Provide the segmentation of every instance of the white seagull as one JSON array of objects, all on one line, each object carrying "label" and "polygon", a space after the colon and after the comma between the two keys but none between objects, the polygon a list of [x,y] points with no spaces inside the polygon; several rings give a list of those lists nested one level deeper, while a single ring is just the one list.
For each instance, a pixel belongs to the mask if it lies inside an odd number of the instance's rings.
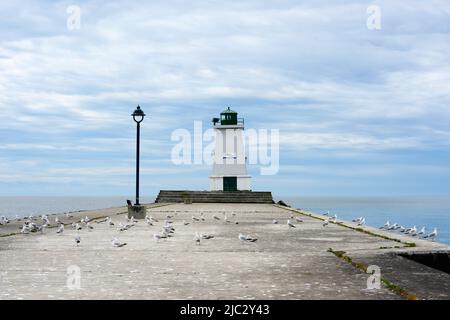
[{"label": "white seagull", "polygon": [[81,238],[79,234],[76,234],[75,239],[74,237],[77,246],[80,244],[81,240]]},{"label": "white seagull", "polygon": [[199,235],[197,231],[195,234],[194,240],[196,243],[196,245],[200,245],[201,239],[200,235]]},{"label": "white seagull", "polygon": [[388,229],[390,226],[390,222],[388,219],[385,224],[381,227],[378,229]]},{"label": "white seagull", "polygon": [[107,220],[108,226],[114,226],[114,222],[112,221],[111,217],[108,216],[106,222]]},{"label": "white seagull", "polygon": [[[386,229],[388,230],[393,230],[397,228],[398,224],[399,223],[395,223],[393,224]],[[407,231],[409,230],[408,228]]]},{"label": "white seagull", "polygon": [[425,233],[425,226],[423,226],[419,232],[416,234],[419,236],[423,236]]},{"label": "white seagull", "polygon": [[287,220],[287,224],[290,230],[292,228],[296,228],[296,226],[289,220]]},{"label": "white seagull", "polygon": [[57,231],[55,232],[58,234],[59,234],[63,233],[64,229],[64,224],[60,224],[60,225]]},{"label": "white seagull", "polygon": [[304,222],[303,221],[300,217],[295,217],[295,220],[300,223]]},{"label": "white seagull", "polygon": [[428,239],[432,239],[434,242],[434,239],[437,235],[438,234],[437,229],[438,228],[434,228],[432,232],[429,234],[424,236],[424,238]]},{"label": "white seagull", "polygon": [[122,243],[115,237],[113,238],[111,243],[113,247],[122,247],[128,244],[126,243]]},{"label": "white seagull", "polygon": [[245,235],[241,233],[239,233],[238,237],[240,241],[247,242],[254,242],[258,240],[258,239],[253,237],[249,235]]}]

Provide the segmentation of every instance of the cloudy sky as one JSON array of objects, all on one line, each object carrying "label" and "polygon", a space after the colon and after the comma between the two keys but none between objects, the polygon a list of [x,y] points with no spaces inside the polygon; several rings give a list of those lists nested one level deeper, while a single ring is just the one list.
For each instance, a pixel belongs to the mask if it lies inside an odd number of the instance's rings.
[{"label": "cloudy sky", "polygon": [[[322,1],[142,1],[12,1],[0,0],[0,195],[133,195],[134,185],[134,156],[135,126],[129,115],[139,103],[148,115],[142,125],[142,195],[155,195],[159,189],[208,189],[209,165],[175,165],[171,160],[172,132],[180,127],[193,131],[193,121],[202,121],[205,129],[209,127],[211,118],[229,105],[245,118],[246,128],[280,130],[280,166],[277,175],[263,176],[258,165],[250,166],[254,190],[271,190],[277,195],[449,195],[450,191],[450,6],[449,0]],[[369,5],[380,7],[381,29],[368,29]],[[67,10],[72,4],[81,8],[80,29],[67,28],[73,11]]]}]

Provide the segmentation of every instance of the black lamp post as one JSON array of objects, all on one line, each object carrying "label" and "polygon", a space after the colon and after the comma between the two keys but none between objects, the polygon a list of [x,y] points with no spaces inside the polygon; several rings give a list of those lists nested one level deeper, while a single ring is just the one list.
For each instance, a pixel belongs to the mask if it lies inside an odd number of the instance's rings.
[{"label": "black lamp post", "polygon": [[132,115],[133,119],[137,124],[137,131],[136,152],[136,200],[135,205],[140,205],[139,200],[139,174],[140,152],[140,123],[144,120],[145,114],[141,109],[139,105],[138,105],[136,110],[134,111]]}]

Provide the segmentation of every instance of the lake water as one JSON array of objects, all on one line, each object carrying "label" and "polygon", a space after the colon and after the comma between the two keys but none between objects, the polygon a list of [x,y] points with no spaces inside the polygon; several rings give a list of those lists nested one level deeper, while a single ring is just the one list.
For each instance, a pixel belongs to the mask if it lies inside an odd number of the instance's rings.
[{"label": "lake water", "polygon": [[330,211],[330,215],[337,214],[338,218],[346,220],[351,220],[360,217],[365,217],[367,225],[378,227],[383,225],[388,219],[391,224],[396,222],[406,227],[411,227],[416,225],[419,230],[424,225],[427,231],[431,232],[434,227],[438,227],[438,234],[437,241],[450,244],[450,197],[280,197],[289,205],[318,213],[323,213]]},{"label": "lake water", "polygon": [[[434,227],[438,227],[438,234],[437,241],[450,244],[450,197],[370,197],[366,198],[358,197],[279,197],[293,207],[301,208],[319,213],[324,213],[329,210],[332,216],[335,212],[340,219],[349,220],[362,216],[366,218],[366,224],[373,226],[382,226],[388,219],[392,223],[396,222],[406,227],[416,225],[419,229],[424,225],[429,232]],[[134,199],[130,197],[119,197],[0,197],[0,216],[15,217],[16,214],[22,217],[31,214],[35,215],[94,209],[122,206],[126,204],[126,199]],[[155,197],[141,197],[141,203],[149,203],[154,201]]]}]

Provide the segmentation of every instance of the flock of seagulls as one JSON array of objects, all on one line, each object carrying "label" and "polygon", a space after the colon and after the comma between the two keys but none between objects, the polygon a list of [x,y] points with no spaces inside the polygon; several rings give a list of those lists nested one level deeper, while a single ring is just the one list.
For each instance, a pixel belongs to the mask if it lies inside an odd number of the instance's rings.
[{"label": "flock of seagulls", "polygon": [[428,233],[427,234],[426,229],[424,225],[419,231],[416,226],[416,225],[407,228],[397,223],[395,223],[391,224],[389,220],[383,225],[378,229],[382,229],[390,231],[402,233],[410,236],[415,237],[426,239],[429,239],[433,241],[437,237],[438,233],[437,228],[434,228],[432,232]]},{"label": "flock of seagulls", "polygon": [[[434,228],[432,232],[426,234],[426,227],[422,227],[419,231],[416,226],[411,227],[407,228],[397,223],[391,224],[389,220],[383,225],[378,229],[382,229],[402,233],[407,235],[424,239],[429,239],[433,241],[436,237],[438,235],[437,228]],[[325,227],[331,222],[337,222],[337,216],[335,213],[331,218],[329,210],[322,215],[328,217],[324,220],[323,227]],[[359,217],[351,220],[359,226],[362,226],[366,224],[366,220],[365,217]]]},{"label": "flock of seagulls", "polygon": [[[133,217],[127,218],[125,223],[119,222],[117,225],[109,216],[102,220],[98,220],[94,221],[87,216],[77,221],[72,222],[70,226],[75,232],[74,240],[77,247],[81,244],[81,238],[80,231],[85,230],[90,231],[94,230],[93,222],[98,223],[105,223],[109,228],[116,227],[120,233],[130,229],[136,225],[139,221]],[[44,232],[44,228],[51,227],[57,227],[56,234],[63,234],[65,230],[65,225],[57,216],[52,224],[48,216],[44,215],[37,217],[31,215],[23,219],[24,221],[21,230],[22,233],[38,232],[36,231]],[[172,215],[167,215],[159,232],[153,234],[153,239],[158,242],[161,240],[173,237],[175,233],[175,229],[173,225]],[[239,224],[234,211],[228,213],[223,209],[221,213],[222,217],[216,214],[212,215],[212,220],[216,222],[222,221],[228,224]],[[206,234],[195,232],[194,239],[195,244],[200,245],[202,241],[215,238],[214,234]],[[295,223],[301,223],[304,221],[299,217],[291,214],[286,222],[288,229],[292,229],[296,228]],[[244,243],[252,243],[257,242],[258,238],[248,234],[238,233],[238,239]],[[203,211],[200,214],[191,216],[192,222],[182,221],[183,226],[198,222],[207,221]],[[146,215],[143,223],[149,226],[154,226],[160,221],[150,215]],[[120,241],[115,236],[110,243],[114,247],[123,247],[128,244]],[[0,224],[10,223],[6,217],[0,217]],[[75,216],[65,212],[65,217],[69,219]],[[279,224],[278,220],[273,219],[272,224]],[[17,221],[21,221],[21,218],[17,218]],[[40,218],[42,224],[38,224]]]},{"label": "flock of seagulls", "polygon": [[[46,228],[51,227],[57,227],[56,234],[63,234],[65,230],[65,224],[56,216],[52,225],[48,216],[44,214],[39,217],[34,217],[33,215],[23,218],[16,216],[15,221],[24,221],[19,231],[24,234],[36,232],[43,233]],[[402,233],[413,237],[434,240],[438,234],[436,227],[432,232],[427,233],[425,226],[418,230],[416,226],[407,228],[397,223],[392,224],[388,220],[384,225],[379,228],[384,230]],[[166,215],[166,219],[163,222],[162,227],[158,233],[153,234],[153,238],[156,242],[173,237],[175,233],[175,229],[173,225],[173,215]],[[81,237],[79,231],[85,229],[90,232],[94,231],[93,221],[87,216],[78,221],[71,223],[71,227],[76,233],[74,240],[77,246],[81,243]],[[96,219],[95,223],[104,223],[111,228],[116,227],[118,232],[124,232],[135,226],[139,221],[133,217],[127,218],[125,223],[120,222],[116,225],[109,216],[100,221]],[[222,221],[231,224],[239,224],[236,218],[236,212],[230,211],[231,220],[227,214],[226,210],[222,210],[222,216],[213,214],[211,219],[216,222]],[[291,214],[286,222],[288,231],[297,228],[295,224],[304,222],[299,216]],[[195,232],[194,239],[195,244],[200,245],[203,240],[213,239],[215,235]],[[181,225],[186,226],[192,223],[206,221],[203,211],[198,215],[192,215],[191,222],[183,220]],[[331,216],[329,211],[323,214],[326,218],[323,222],[322,227],[328,226],[331,222],[336,223],[338,218],[336,214]],[[250,235],[245,235],[239,232],[238,239],[242,242],[255,242],[259,239]],[[154,226],[159,223],[159,220],[150,215],[146,215],[144,222],[147,226]],[[112,247],[122,247],[128,244],[119,241],[115,236],[111,241]],[[351,221],[360,226],[366,225],[366,219],[363,217],[359,217]],[[0,219],[0,225],[6,225],[12,221],[3,215]],[[64,213],[65,217],[69,219],[75,217],[69,213]],[[278,219],[273,219],[272,224],[279,224]]]},{"label": "flock of seagulls", "polygon": [[[62,234],[65,230],[65,224],[56,216],[53,225],[47,215],[42,215],[39,217],[30,216],[23,218],[23,224],[21,228],[21,233],[26,234],[32,232],[44,232],[44,228],[51,227],[57,227],[56,234]],[[78,221],[72,222],[69,226],[76,232],[74,237],[75,245],[78,246],[81,244],[81,238],[80,231],[85,230],[94,231],[93,220],[86,216]],[[175,233],[175,229],[173,225],[173,216],[167,215],[165,220],[159,233],[153,234],[153,239],[156,241],[173,237]],[[133,217],[127,218],[125,223],[119,222],[116,227],[116,224],[109,216],[104,219],[99,221],[95,221],[95,223],[105,223],[109,228],[117,227],[117,231],[122,232],[130,229],[136,225],[139,221]],[[228,218],[227,213],[223,210],[221,219],[217,214],[213,216],[213,221],[219,221],[223,220],[223,223],[240,224],[235,218],[237,213],[231,212],[234,222]],[[195,232],[194,242],[199,245],[204,240],[214,239],[215,235]],[[244,242],[256,242],[257,238],[250,235],[244,235],[239,232],[238,239]],[[143,222],[149,226],[153,226],[159,222],[159,220],[147,214]],[[128,244],[120,241],[115,236],[110,243],[114,247],[123,247]],[[192,222],[197,222],[206,221],[203,211],[197,216],[192,216]],[[0,217],[0,224],[4,225],[11,222],[7,217]],[[75,216],[65,212],[65,217],[69,219]],[[183,225],[186,226],[191,223],[183,220]],[[22,221],[18,216],[16,221]],[[43,222],[39,225],[39,219]]]}]

